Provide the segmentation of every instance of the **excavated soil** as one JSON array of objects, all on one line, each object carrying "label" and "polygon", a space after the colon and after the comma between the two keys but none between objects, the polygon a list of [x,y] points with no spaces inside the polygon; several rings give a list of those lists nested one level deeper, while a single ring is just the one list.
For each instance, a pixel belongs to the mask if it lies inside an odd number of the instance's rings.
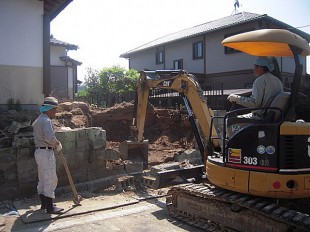
[{"label": "excavated soil", "polygon": [[[194,147],[194,138],[187,115],[178,110],[170,109],[165,109],[155,108],[153,105],[149,104],[147,108],[144,132],[144,139],[149,139],[149,165],[154,165],[162,163],[169,162],[174,160],[174,154]],[[118,149],[120,142],[130,139],[130,127],[132,124],[134,104],[130,102],[124,102],[116,105],[110,108],[95,108],[89,107],[84,103],[70,103],[62,103],[54,121],[55,124],[58,128],[63,126],[72,128],[89,127],[100,127],[106,130],[107,140],[107,148]]]}]

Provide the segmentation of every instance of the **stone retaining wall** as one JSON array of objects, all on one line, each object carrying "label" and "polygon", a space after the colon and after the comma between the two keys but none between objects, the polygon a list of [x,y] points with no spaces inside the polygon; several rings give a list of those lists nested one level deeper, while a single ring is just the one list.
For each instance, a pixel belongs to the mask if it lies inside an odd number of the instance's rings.
[{"label": "stone retaining wall", "polygon": [[[57,132],[56,135],[63,145],[63,151],[67,161],[72,176],[75,183],[79,183],[102,178],[111,175],[113,172],[106,167],[106,159],[120,159],[119,152],[113,152],[105,150],[106,144],[106,131],[94,126],[90,128],[74,129],[66,131]],[[11,199],[28,196],[36,193],[37,177],[37,166],[34,157],[34,146],[32,132],[15,135],[12,143],[13,147],[0,148],[0,200]],[[68,185],[68,179],[60,156],[56,154],[57,164],[57,173],[59,181],[58,185],[59,187]]]}]

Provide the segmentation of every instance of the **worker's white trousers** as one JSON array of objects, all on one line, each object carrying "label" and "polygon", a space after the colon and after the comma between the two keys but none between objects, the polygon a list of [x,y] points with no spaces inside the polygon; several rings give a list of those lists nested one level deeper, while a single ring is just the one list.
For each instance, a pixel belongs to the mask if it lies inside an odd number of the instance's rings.
[{"label": "worker's white trousers", "polygon": [[57,186],[58,180],[56,172],[56,161],[55,157],[54,152],[53,150],[43,149],[36,149],[35,152],[35,158],[38,168],[38,179],[39,179],[37,187],[38,194],[42,194],[46,196],[46,197],[55,198],[55,190]]}]

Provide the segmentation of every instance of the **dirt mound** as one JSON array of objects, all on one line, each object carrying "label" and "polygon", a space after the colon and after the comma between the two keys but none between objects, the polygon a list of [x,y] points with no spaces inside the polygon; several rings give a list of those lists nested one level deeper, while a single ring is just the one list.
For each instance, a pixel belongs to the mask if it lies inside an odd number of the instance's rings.
[{"label": "dirt mound", "polygon": [[[152,105],[148,104],[146,115],[144,133],[144,138],[149,140],[149,158],[150,164],[154,164],[172,161],[175,153],[183,151],[186,149],[194,147],[194,137],[186,114],[182,114],[179,110],[167,109],[162,109],[156,108]],[[59,126],[67,126],[72,128],[83,127],[101,127],[106,130],[108,145],[107,143],[108,148],[113,148],[118,149],[119,143],[130,138],[130,127],[132,124],[134,109],[133,103],[127,102],[123,102],[112,107],[104,109],[100,108],[79,109],[78,107],[70,106],[66,103],[66,107],[59,111],[55,120],[55,124]]]},{"label": "dirt mound", "polygon": [[[159,143],[166,144],[178,141],[185,144],[187,140],[192,141],[192,135],[189,123],[186,116],[181,114],[180,111],[168,109],[157,109],[152,104],[148,104],[145,121],[144,138],[149,140],[152,143]],[[92,122],[92,126],[99,126],[106,130],[107,134],[107,140],[119,142],[123,141],[129,138],[130,134],[130,127],[132,123],[133,113],[133,109],[134,107],[132,103],[125,102],[103,110],[91,110]]]}]

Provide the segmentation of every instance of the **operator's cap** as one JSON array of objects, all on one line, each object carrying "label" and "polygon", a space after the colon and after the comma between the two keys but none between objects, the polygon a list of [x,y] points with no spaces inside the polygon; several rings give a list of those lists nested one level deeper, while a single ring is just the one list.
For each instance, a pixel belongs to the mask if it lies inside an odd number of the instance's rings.
[{"label": "operator's cap", "polygon": [[44,100],[44,101],[41,107],[40,106],[40,111],[41,113],[46,112],[52,109],[57,107],[58,105],[58,100],[56,98],[52,97],[46,97]]},{"label": "operator's cap", "polygon": [[264,66],[268,68],[269,72],[272,72],[274,69],[274,65],[272,61],[267,57],[259,57],[255,60],[254,64],[260,66]]}]

